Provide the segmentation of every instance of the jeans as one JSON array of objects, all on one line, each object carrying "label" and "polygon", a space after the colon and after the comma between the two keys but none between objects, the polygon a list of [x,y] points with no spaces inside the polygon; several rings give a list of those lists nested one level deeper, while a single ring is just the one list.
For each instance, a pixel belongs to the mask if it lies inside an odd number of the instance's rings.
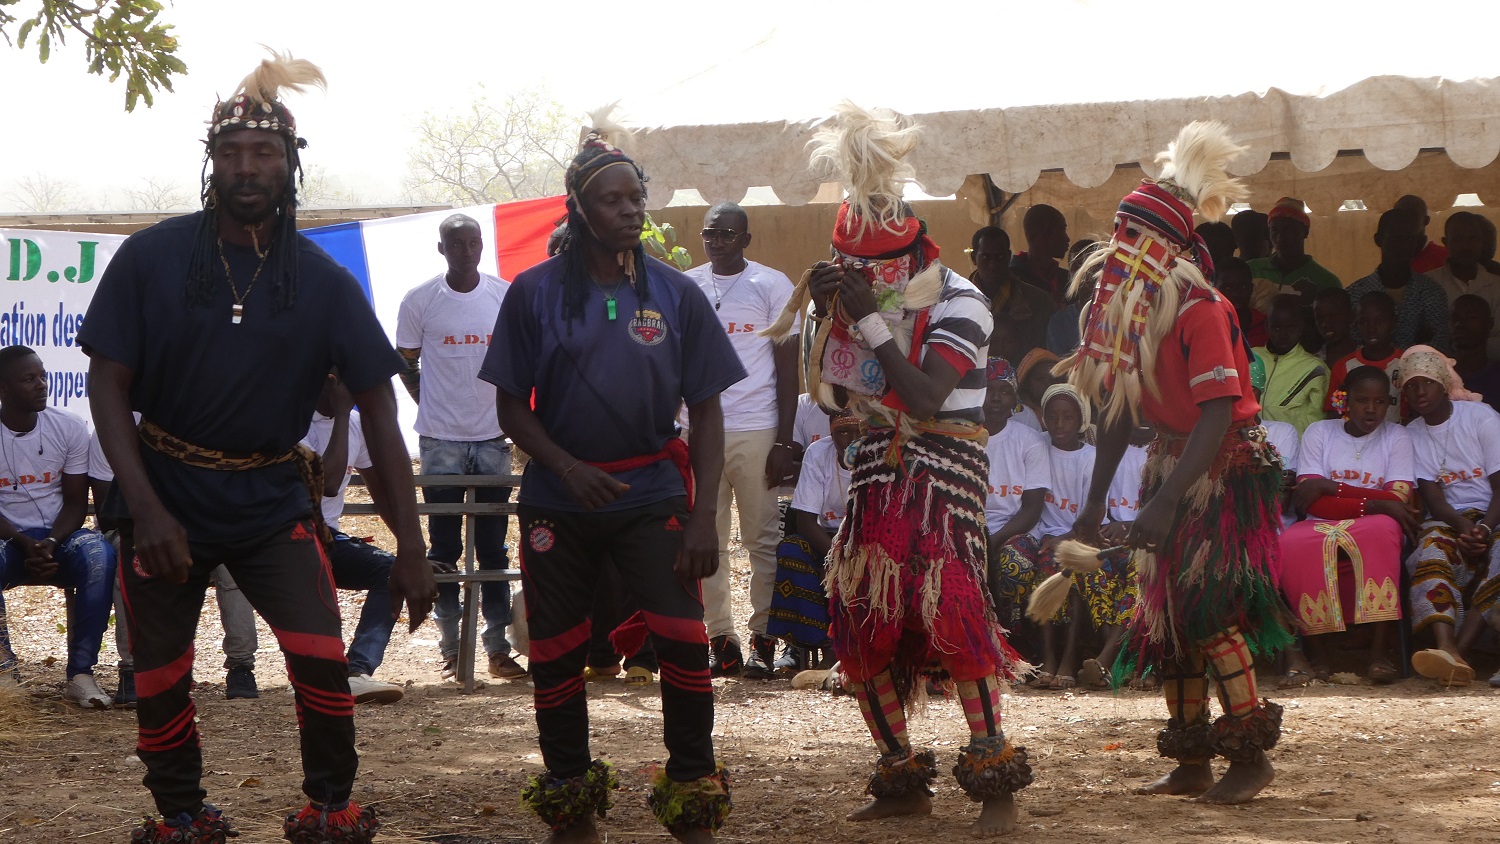
[{"label": "jeans", "polygon": [[[68,655],[66,673],[70,679],[78,674],[92,674],[109,620],[116,563],[114,547],[96,531],[80,529],[55,549],[53,557],[58,569],[48,578],[35,578],[27,568],[20,544],[10,540],[0,543],[0,673],[16,671],[16,660],[10,645],[4,611],[3,590],[22,585],[45,585],[73,589],[73,614],[67,625]],[[44,528],[21,531],[29,538],[40,540],[51,532]]]},{"label": "jeans", "polygon": [[327,552],[335,583],[338,589],[366,591],[366,598],[347,653],[350,675],[372,675],[382,662],[394,626],[388,584],[395,557],[386,551],[340,532],[335,532],[334,541]]},{"label": "jeans", "polygon": [[[430,475],[508,475],[511,467],[510,448],[503,438],[474,442],[453,442],[422,436],[419,445],[422,473]],[[511,622],[511,589],[509,581],[481,583],[481,614],[484,621],[483,642],[488,655],[509,655],[511,648],[505,629]],[[508,516],[477,517],[474,538],[478,570],[493,570],[510,568],[505,542]],[[439,596],[432,613],[440,634],[440,652],[445,660],[456,658],[459,648],[460,624],[462,613],[459,583],[439,584]],[[458,564],[464,555],[463,516],[429,516],[429,543],[428,558],[446,564]],[[423,493],[426,503],[464,503],[463,487],[425,487]],[[511,488],[476,488],[476,501],[486,503],[501,503],[509,501]]]}]

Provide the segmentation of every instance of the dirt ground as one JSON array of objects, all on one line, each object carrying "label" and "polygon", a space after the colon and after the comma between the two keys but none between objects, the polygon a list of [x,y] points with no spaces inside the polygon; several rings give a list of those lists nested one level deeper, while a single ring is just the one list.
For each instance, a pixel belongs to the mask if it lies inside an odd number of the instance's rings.
[{"label": "dirt ground", "polygon": [[[1145,693],[1015,691],[1005,699],[1005,729],[1030,750],[1037,782],[1018,796],[1022,824],[1011,840],[1080,844],[1151,839],[1154,844],[1215,842],[1500,841],[1500,761],[1495,750],[1500,723],[1500,696],[1481,682],[1470,689],[1446,691],[1414,679],[1390,687],[1328,686],[1269,694],[1286,706],[1285,732],[1272,756],[1279,778],[1253,805],[1232,808],[1202,806],[1179,799],[1133,796],[1130,788],[1167,770],[1153,739],[1164,718],[1158,696]],[[430,622],[411,636],[399,625],[379,677],[408,684],[406,699],[392,706],[362,706],[357,715],[361,769],[354,796],[382,813],[381,841],[511,844],[539,839],[546,830],[517,804],[525,780],[541,770],[528,681],[494,681],[471,697],[437,681],[437,634]],[[735,810],[720,841],[801,844],[916,842],[965,835],[978,810],[957,788],[947,768],[967,736],[958,704],[939,700],[911,723],[914,741],[936,747],[943,762],[933,817],[852,825],[843,817],[860,803],[874,755],[852,698],[791,689],[787,681],[716,680],[716,749],[733,773]],[[0,727],[0,842],[123,842],[150,805],[135,755],[133,711],[83,712],[63,702],[62,597],[56,589],[20,588],[5,593],[12,634],[31,693],[22,706],[6,707]],[[225,701],[216,606],[207,601],[197,646],[198,706],[210,799],[234,817],[245,842],[279,842],[281,819],[303,803],[292,698],[272,637],[262,624],[257,673],[263,693],[259,700]],[[602,682],[589,684],[594,751],[619,766],[624,787],[604,827],[610,842],[670,841],[645,807],[648,773],[663,761],[658,691]],[[111,635],[100,661],[100,685],[113,690],[115,654]],[[352,631],[360,596],[343,592],[346,634]],[[350,533],[380,533],[377,523],[350,519]],[[741,596],[749,573],[742,553],[734,568]]]}]

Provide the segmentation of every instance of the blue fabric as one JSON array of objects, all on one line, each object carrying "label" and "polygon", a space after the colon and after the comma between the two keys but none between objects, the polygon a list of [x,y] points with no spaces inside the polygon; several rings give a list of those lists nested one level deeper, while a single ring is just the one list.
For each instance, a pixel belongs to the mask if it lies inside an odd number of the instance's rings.
[{"label": "blue fabric", "polygon": [[[470,442],[452,442],[424,436],[419,438],[421,469],[427,475],[484,475],[509,474],[511,467],[511,451],[504,439]],[[482,639],[488,655],[509,655],[511,648],[504,629],[512,622],[510,582],[501,581],[480,583],[481,615],[485,622]],[[508,525],[508,516],[476,517],[475,550],[478,570],[501,570],[509,568],[508,553],[505,542]],[[458,656],[462,610],[459,583],[441,583],[432,616],[440,631],[440,651],[445,659]],[[429,559],[456,565],[464,555],[463,516],[429,516]],[[463,503],[463,487],[429,487],[422,490],[426,503]],[[484,503],[502,503],[510,500],[511,488],[476,488],[476,501]]]},{"label": "blue fabric", "polygon": [[395,557],[388,552],[342,533],[336,533],[332,544],[328,549],[328,556],[336,588],[363,591],[367,594],[347,655],[349,674],[373,675],[382,662],[394,626],[388,584]]},{"label": "blue fabric", "polygon": [[[563,256],[558,256],[520,274],[505,297],[480,377],[513,397],[528,399],[535,388],[535,413],[551,439],[575,458],[592,462],[609,462],[658,453],[677,432],[676,418],[680,405],[704,402],[746,375],[707,297],[690,278],[656,259],[647,259],[643,283],[649,285],[644,305],[627,283],[616,289],[617,320],[607,321],[605,296],[596,283],[589,285],[581,316],[563,319]],[[684,494],[682,475],[669,460],[615,475],[630,488],[621,498],[598,511],[633,509]],[[526,467],[519,502],[544,509],[582,512],[555,472],[533,460]]]},{"label": "blue fabric", "polygon": [[[20,544],[10,540],[0,543],[0,672],[15,672],[16,660],[10,645],[4,610],[3,591],[19,585],[43,585],[69,588],[74,591],[73,618],[68,628],[68,654],[66,674],[70,678],[78,674],[92,674],[112,609],[116,555],[113,546],[97,532],[79,529],[55,550],[53,558],[59,568],[47,579],[35,579],[26,567]],[[39,540],[47,536],[50,529],[39,528],[22,531],[27,537]]]},{"label": "blue fabric", "polygon": [[370,276],[361,224],[357,222],[351,222],[302,230],[302,234],[320,247],[336,262],[349,270],[364,291],[366,297],[373,300]]},{"label": "blue fabric", "polygon": [[813,561],[807,540],[794,533],[784,538],[778,546],[776,575],[766,631],[768,636],[789,641],[800,648],[820,648],[828,646],[829,611],[827,599],[822,582],[823,574],[822,561]]}]

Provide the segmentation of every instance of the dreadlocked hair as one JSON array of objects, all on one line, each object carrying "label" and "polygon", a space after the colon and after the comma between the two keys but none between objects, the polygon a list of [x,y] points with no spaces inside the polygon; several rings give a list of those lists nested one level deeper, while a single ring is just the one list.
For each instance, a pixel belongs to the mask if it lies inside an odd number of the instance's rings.
[{"label": "dreadlocked hair", "polygon": [[[295,304],[298,284],[297,256],[296,195],[304,177],[296,142],[289,141],[287,145],[288,172],[283,203],[275,212],[277,220],[270,242],[265,273],[271,285],[274,314],[288,310]],[[188,269],[186,300],[189,306],[201,307],[211,305],[215,297],[215,268],[220,265],[219,215],[221,210],[213,175],[208,172],[212,149],[211,144],[205,156],[200,181],[200,199],[205,210],[200,218]]]},{"label": "dreadlocked hair", "polygon": [[[563,257],[563,315],[571,335],[573,317],[584,319],[584,304],[593,281],[587,266],[586,253],[588,240],[595,236],[581,205],[581,193],[599,173],[610,166],[625,165],[631,168],[644,187],[648,179],[643,170],[610,140],[628,137],[629,133],[612,118],[615,108],[613,103],[590,114],[590,128],[584,132],[579,151],[565,171],[567,220],[559,252]],[[640,318],[649,294],[645,279],[647,260],[643,244],[638,239],[630,250],[620,253],[626,278],[638,298],[637,318]]]}]

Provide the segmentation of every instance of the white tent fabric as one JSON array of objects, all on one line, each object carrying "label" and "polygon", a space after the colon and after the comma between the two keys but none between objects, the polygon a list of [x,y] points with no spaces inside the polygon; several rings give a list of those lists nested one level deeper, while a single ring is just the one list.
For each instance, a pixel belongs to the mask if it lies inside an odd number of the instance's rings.
[{"label": "white tent fabric", "polygon": [[[1262,94],[956,110],[913,115],[926,127],[923,142],[912,157],[918,185],[931,196],[955,194],[969,175],[988,173],[1001,190],[1016,193],[1032,188],[1046,171],[1059,171],[1074,188],[1097,188],[1116,177],[1118,167],[1136,165],[1148,175],[1155,174],[1153,157],[1185,122],[1202,118],[1221,119],[1250,150],[1231,166],[1236,175],[1256,176],[1279,154],[1267,176],[1285,182],[1343,161],[1339,173],[1356,180],[1369,171],[1399,171],[1413,164],[1424,150],[1441,150],[1446,162],[1426,163],[1431,175],[1453,168],[1487,168],[1500,154],[1500,76],[1459,81],[1437,77],[1377,76],[1326,95],[1296,95],[1274,88]],[[674,126],[640,132],[631,142],[631,153],[649,164],[653,206],[665,205],[675,190],[696,189],[709,202],[740,199],[751,186],[770,186],[783,203],[796,206],[811,201],[829,175],[809,170],[806,146],[821,119],[733,124]],[[1317,195],[1323,213],[1336,210],[1328,204],[1359,197],[1347,187],[1330,187]],[[1461,192],[1496,193],[1495,172],[1486,169],[1485,178]],[[1362,157],[1339,159],[1347,151],[1362,151]],[[1128,180],[1138,179],[1141,172],[1130,168]]]}]

